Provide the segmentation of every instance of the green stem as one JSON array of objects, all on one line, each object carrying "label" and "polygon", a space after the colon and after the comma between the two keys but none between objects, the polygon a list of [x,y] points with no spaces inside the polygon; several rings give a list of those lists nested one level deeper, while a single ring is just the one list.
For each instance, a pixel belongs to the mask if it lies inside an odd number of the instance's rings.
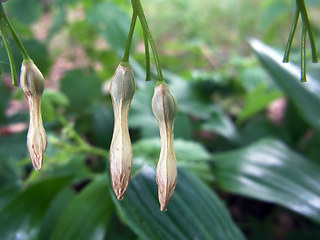
[{"label": "green stem", "polygon": [[103,149],[93,146],[90,145],[82,139],[82,138],[78,133],[78,132],[74,130],[74,129],[69,123],[66,119],[66,118],[60,115],[59,117],[58,115],[58,119],[62,125],[70,130],[70,135],[73,139],[78,145],[79,149],[77,150],[80,152],[89,153],[104,157],[107,157],[109,154],[109,152]]},{"label": "green stem", "polygon": [[12,85],[14,86],[18,86],[18,82],[16,77],[16,73],[14,60],[12,52],[6,34],[3,29],[2,22],[2,18],[0,18],[0,33],[3,39],[3,41],[5,45],[9,60],[10,67],[12,79]]},{"label": "green stem", "polygon": [[306,62],[305,58],[306,40],[307,29],[304,22],[303,25],[302,31],[301,44],[301,82],[305,82],[307,81],[306,70]]},{"label": "green stem", "polygon": [[150,30],[141,4],[140,0],[131,0],[132,2],[133,9],[136,9],[138,16],[144,32],[146,33],[147,37],[149,40],[154,57],[157,70],[158,78],[157,84],[165,83],[164,79],[163,78],[162,71],[160,65],[159,58],[155,44]]},{"label": "green stem", "polygon": [[83,147],[79,149],[79,152],[87,153],[95,155],[102,157],[104,157],[104,158],[109,156],[109,152],[101,148],[88,145],[85,147]]},{"label": "green stem", "polygon": [[144,30],[143,33],[145,49],[146,63],[146,81],[151,81],[151,77],[150,62],[149,44],[149,41],[146,33],[145,32]]},{"label": "green stem", "polygon": [[290,53],[292,44],[296,29],[299,18],[300,11],[297,7],[294,17],[294,19],[290,32],[286,47],[285,53],[283,61],[285,63],[289,62]]},{"label": "green stem", "polygon": [[62,126],[66,127],[67,128],[70,130],[70,135],[78,145],[82,146],[86,146],[87,144],[81,137],[74,129],[73,126],[71,126],[65,117],[61,115],[57,115],[58,119]]},{"label": "green stem", "polygon": [[125,51],[123,59],[123,62],[129,62],[129,58],[131,45],[134,31],[135,26],[137,17],[137,12],[134,8],[133,11],[133,13],[132,17],[131,24],[128,37],[127,40]]},{"label": "green stem", "polygon": [[0,16],[4,19],[7,24],[12,35],[22,54],[24,59],[25,60],[29,60],[30,58],[27,52],[19,38],[14,29],[9,19],[6,14],[4,9],[3,6],[2,2],[0,2]]},{"label": "green stem", "polygon": [[308,32],[310,42],[312,53],[312,61],[313,63],[317,63],[318,61],[317,51],[314,37],[312,31],[309,19],[304,0],[296,0],[297,7],[298,7],[301,12],[301,16],[304,24]]}]

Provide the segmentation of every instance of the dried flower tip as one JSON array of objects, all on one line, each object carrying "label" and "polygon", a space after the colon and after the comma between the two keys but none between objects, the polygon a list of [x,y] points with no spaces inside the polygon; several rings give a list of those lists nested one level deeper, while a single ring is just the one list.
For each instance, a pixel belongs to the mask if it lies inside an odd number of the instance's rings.
[{"label": "dried flower tip", "polygon": [[110,93],[112,100],[114,112],[114,128],[112,140],[110,148],[110,168],[112,185],[118,200],[122,199],[128,187],[131,175],[133,153],[132,155],[132,148],[128,126],[128,119],[129,109],[135,90],[135,85],[133,72],[129,63],[121,63],[117,68],[111,82]]},{"label": "dried flower tip", "polygon": [[152,109],[155,116],[157,118],[160,130],[161,142],[161,149],[160,156],[157,167],[157,173],[158,195],[159,200],[161,207],[160,206],[161,211],[166,211],[168,205],[171,199],[174,192],[177,180],[177,166],[174,148],[174,134],[173,130],[174,126],[174,120],[177,110],[177,104],[175,98],[166,84],[161,84],[155,88],[155,89],[152,101]]},{"label": "dried flower tip", "polygon": [[20,82],[22,88],[28,100],[29,105],[30,117],[29,129],[27,137],[27,143],[28,149],[32,163],[34,167],[37,171],[40,171],[42,166],[43,160],[43,156],[47,146],[47,139],[45,130],[43,126],[42,118],[41,113],[41,97],[44,90],[44,78],[42,74],[36,66],[31,60],[23,62],[21,67]]}]

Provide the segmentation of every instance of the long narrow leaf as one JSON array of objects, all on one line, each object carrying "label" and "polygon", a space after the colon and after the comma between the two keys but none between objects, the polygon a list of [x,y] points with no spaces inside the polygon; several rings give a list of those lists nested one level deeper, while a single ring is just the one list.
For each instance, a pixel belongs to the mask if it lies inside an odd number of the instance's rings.
[{"label": "long narrow leaf", "polygon": [[70,182],[70,177],[54,177],[42,181],[31,186],[12,199],[0,212],[0,233],[1,239],[12,240],[18,239],[21,240],[26,240],[33,239],[37,236],[42,219],[55,195]]},{"label": "long narrow leaf", "polygon": [[65,240],[91,240],[89,239],[96,240],[103,239],[106,231],[107,225],[113,212],[113,204],[108,192],[107,178],[103,177],[98,177],[77,196],[71,201],[64,213],[61,217],[59,222],[50,239],[53,240],[57,239],[58,240],[64,239]]},{"label": "long narrow leaf", "polygon": [[227,153],[215,155],[213,164],[214,173],[218,184],[225,190],[230,192],[281,205],[305,216],[320,224],[320,168],[300,155],[294,152],[281,142],[276,140],[267,140],[263,140],[255,144],[245,148]]},{"label": "long narrow leaf", "polygon": [[302,117],[312,126],[316,129],[320,131],[320,112],[318,109],[320,105],[320,81],[317,80],[310,76],[308,76],[308,83],[301,83],[299,79],[300,79],[300,69],[294,65],[290,63],[282,63],[282,56],[270,47],[255,39],[250,40],[250,44],[258,56],[262,64],[270,74],[274,80],[281,89],[289,98],[296,106],[300,112]]},{"label": "long narrow leaf", "polygon": [[120,202],[114,199],[119,211],[132,229],[141,239],[155,239],[178,240],[188,239],[233,240],[235,239],[240,240],[244,239],[243,235],[232,221],[226,208],[216,195],[202,182],[195,176],[185,170],[180,169],[178,173],[178,182],[174,195],[167,212],[160,212],[157,194],[157,186],[155,182],[155,170],[148,166],[142,169],[141,173],[132,179],[130,186],[124,199]]}]

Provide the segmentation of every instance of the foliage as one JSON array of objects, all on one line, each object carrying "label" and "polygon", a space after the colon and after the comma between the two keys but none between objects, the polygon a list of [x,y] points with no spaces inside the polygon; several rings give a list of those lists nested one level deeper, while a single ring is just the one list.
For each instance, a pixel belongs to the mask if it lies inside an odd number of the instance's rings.
[{"label": "foliage", "polygon": [[[298,43],[293,42],[291,57],[293,63],[281,63],[292,18],[293,1],[264,0],[218,1],[214,4],[209,0],[198,1],[188,0],[158,1],[144,0],[145,11],[159,51],[160,60],[165,70],[163,74],[179,104],[175,125],[175,145],[178,168],[177,188],[167,212],[162,213],[159,209],[155,179],[155,168],[160,150],[159,130],[151,109],[151,101],[157,73],[152,65],[152,82],[145,82],[145,58],[140,46],[143,41],[143,32],[139,25],[135,33],[130,60],[134,71],[137,89],[129,113],[130,134],[133,145],[133,162],[132,179],[123,201],[116,200],[109,179],[108,153],[112,136],[113,112],[107,85],[123,55],[130,24],[131,9],[129,0],[74,0],[38,1],[8,0],[4,6],[31,57],[46,77],[46,88],[42,101],[42,111],[48,138],[48,145],[42,170],[39,174],[32,169],[26,145],[28,115],[22,91],[10,86],[10,70],[3,44],[0,55],[2,70],[0,85],[0,239],[220,239],[318,239],[320,217],[319,160],[320,156],[319,89],[319,66],[310,64],[308,83],[301,83],[299,68],[293,65],[299,61]],[[320,6],[316,0],[308,2],[310,22],[315,31],[315,39],[320,39],[317,12]],[[13,41],[9,39],[17,70],[22,60]],[[245,42],[249,36],[261,39],[271,47],[255,39]],[[307,52],[307,61],[312,58]]]}]

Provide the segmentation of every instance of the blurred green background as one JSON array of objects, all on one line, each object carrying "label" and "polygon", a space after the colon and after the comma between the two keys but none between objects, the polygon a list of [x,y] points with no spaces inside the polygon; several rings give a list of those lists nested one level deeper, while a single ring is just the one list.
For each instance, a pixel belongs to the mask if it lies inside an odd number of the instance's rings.
[{"label": "blurred green background", "polygon": [[[155,181],[155,168],[160,152],[159,128],[150,108],[155,81],[145,82],[145,63],[142,30],[137,23],[130,60],[135,74],[137,88],[130,111],[129,124],[134,156],[134,167],[128,191],[122,201],[117,201],[111,188],[107,155],[113,131],[113,113],[108,84],[123,54],[130,23],[132,10],[130,0],[9,0],[4,6],[12,22],[33,60],[46,77],[46,88],[42,101],[42,111],[49,142],[43,168],[39,174],[33,170],[26,146],[26,137],[28,125],[28,108],[22,90],[12,87],[7,57],[2,41],[0,56],[2,72],[0,83],[0,240],[81,239],[152,239],[283,240],[320,239],[320,76],[320,64],[311,64],[309,44],[307,54],[309,83],[300,83],[300,24],[294,41],[291,65],[281,63],[292,21],[295,4],[295,0],[200,0],[141,0],[159,52],[165,78],[180,105],[175,124],[175,148],[179,168],[177,188],[167,212],[160,212]],[[310,18],[320,50],[320,4],[318,0],[306,0]],[[13,41],[11,42],[18,70],[22,59]]]}]

